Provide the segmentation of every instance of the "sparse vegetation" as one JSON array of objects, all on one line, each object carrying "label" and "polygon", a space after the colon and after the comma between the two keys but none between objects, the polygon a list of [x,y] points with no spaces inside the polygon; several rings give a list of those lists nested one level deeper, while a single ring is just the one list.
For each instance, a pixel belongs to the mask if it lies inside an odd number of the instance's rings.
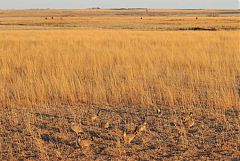
[{"label": "sparse vegetation", "polygon": [[[166,11],[148,10],[148,17],[143,17],[146,11],[137,10],[117,11],[110,10],[76,11],[72,13],[98,15],[92,18],[64,17],[62,11],[55,11],[47,10],[34,13],[30,11],[15,11],[24,15],[28,12],[41,17],[0,18],[0,160],[67,160],[126,160],[130,159],[137,160],[209,160],[220,160],[239,159],[240,143],[239,133],[240,129],[240,58],[239,17],[221,17],[222,12],[215,11],[220,16],[215,18],[205,17],[213,11],[202,11],[203,15],[199,15],[198,11],[179,11],[179,15],[190,14],[194,17],[160,17],[156,15],[168,13]],[[1,11],[5,14],[13,15],[12,11]],[[114,13],[127,15],[111,17]],[[168,11],[172,14],[178,11]],[[185,22],[179,26],[178,22]]]}]

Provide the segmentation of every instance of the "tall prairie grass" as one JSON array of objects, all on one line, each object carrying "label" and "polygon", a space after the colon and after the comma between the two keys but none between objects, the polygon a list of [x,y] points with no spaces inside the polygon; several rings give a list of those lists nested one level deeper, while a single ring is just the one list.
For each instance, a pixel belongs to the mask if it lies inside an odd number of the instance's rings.
[{"label": "tall prairie grass", "polygon": [[240,70],[239,31],[218,31],[214,32],[204,31],[161,31],[157,32],[149,31],[87,30],[83,31],[79,30],[49,30],[47,31],[0,31],[0,104],[6,104],[10,103],[23,104],[80,104],[84,103],[102,105],[130,105],[153,106],[157,105],[178,106],[188,106],[193,105],[207,107],[240,107],[238,91]]}]

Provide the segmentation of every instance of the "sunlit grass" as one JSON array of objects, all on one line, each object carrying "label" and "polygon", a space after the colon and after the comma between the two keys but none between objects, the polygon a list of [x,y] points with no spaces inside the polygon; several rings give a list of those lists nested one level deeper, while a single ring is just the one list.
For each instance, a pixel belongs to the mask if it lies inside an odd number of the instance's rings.
[{"label": "sunlit grass", "polygon": [[173,31],[167,32],[117,31],[108,30],[102,31],[93,30],[87,31],[75,31],[71,30],[61,31],[54,30],[52,31],[0,31],[0,46],[0,101],[4,104],[12,102],[18,103],[73,104],[90,103],[88,104],[123,105],[140,105],[145,106],[160,105],[177,106],[192,105],[218,107],[230,107],[237,106],[239,103],[237,92],[237,78],[240,74],[239,31],[197,32],[192,31],[188,32]]}]

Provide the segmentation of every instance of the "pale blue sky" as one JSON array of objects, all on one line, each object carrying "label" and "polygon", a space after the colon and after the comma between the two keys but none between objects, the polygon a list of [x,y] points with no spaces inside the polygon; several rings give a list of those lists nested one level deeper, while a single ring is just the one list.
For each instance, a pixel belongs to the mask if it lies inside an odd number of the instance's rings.
[{"label": "pale blue sky", "polygon": [[240,0],[0,0],[0,9],[21,9],[42,8],[65,9],[78,9],[95,7],[108,8],[122,8],[141,7],[148,8],[171,9],[239,9],[239,2]]}]

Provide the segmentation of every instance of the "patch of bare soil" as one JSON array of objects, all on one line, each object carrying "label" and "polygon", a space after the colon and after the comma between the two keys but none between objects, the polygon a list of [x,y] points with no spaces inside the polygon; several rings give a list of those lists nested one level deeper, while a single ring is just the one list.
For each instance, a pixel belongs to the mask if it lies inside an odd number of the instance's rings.
[{"label": "patch of bare soil", "polygon": [[[0,160],[240,160],[240,131],[239,127],[240,117],[240,113],[239,108],[226,109],[222,108],[216,109],[212,109],[201,107],[139,107],[107,107],[85,106],[77,106],[73,107],[67,106],[52,106],[54,107],[8,108],[2,108],[0,115]],[[124,143],[123,133],[126,131],[128,135],[133,133],[135,129],[140,127],[146,121],[146,129],[137,133],[133,140],[129,143]],[[94,138],[88,148],[84,148],[78,145],[77,140],[78,136],[83,140],[91,137]],[[71,126],[73,123],[81,127],[84,132],[77,134],[75,133]],[[91,117],[96,114],[100,111],[99,115],[95,121],[91,120]],[[109,121],[109,127],[105,128],[101,125]]]}]

